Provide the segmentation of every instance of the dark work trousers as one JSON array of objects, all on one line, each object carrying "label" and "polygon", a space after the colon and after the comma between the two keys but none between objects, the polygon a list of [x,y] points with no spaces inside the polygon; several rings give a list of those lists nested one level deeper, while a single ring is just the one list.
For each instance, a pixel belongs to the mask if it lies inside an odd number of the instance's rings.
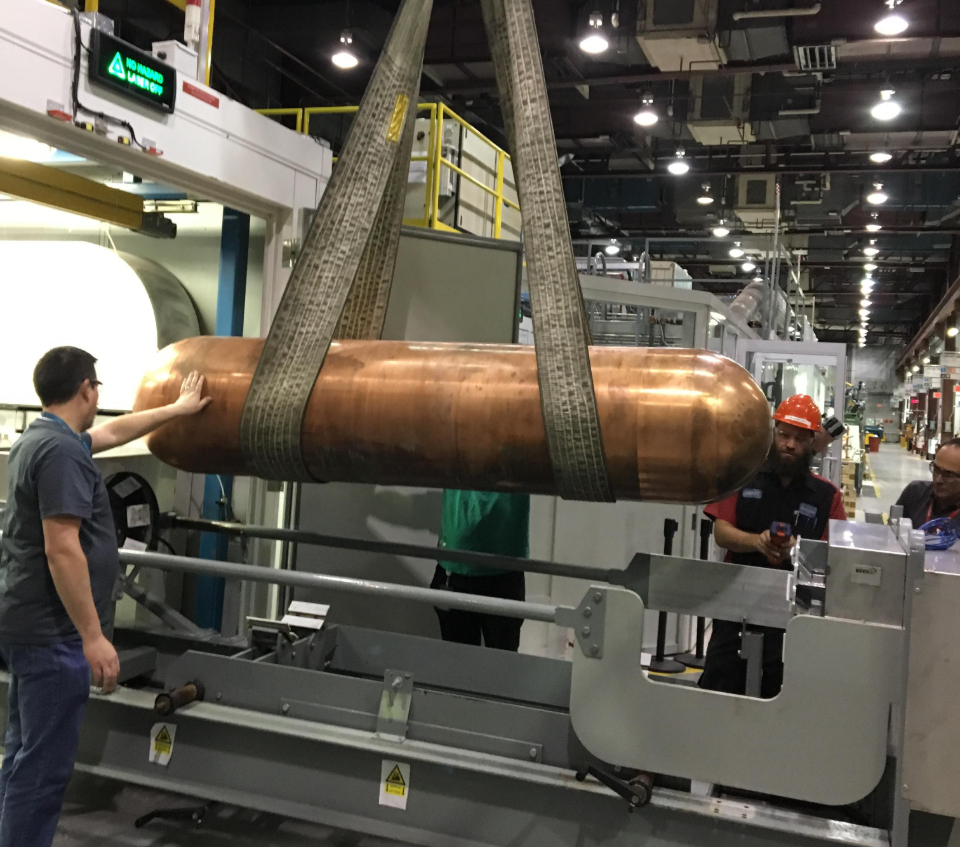
[{"label": "dark work trousers", "polygon": [[[712,633],[705,657],[705,666],[699,681],[699,688],[743,695],[746,690],[746,678],[747,662],[738,655],[741,645],[741,624],[726,621],[714,620]],[[782,687],[783,675],[782,651],[784,630],[765,627],[751,627],[750,630],[764,633],[762,667],[761,698],[770,699],[776,696]]]},{"label": "dark work trousers", "polygon": [[91,671],[83,654],[82,643],[78,640],[49,646],[0,644],[0,652],[10,674],[5,754],[0,772],[0,847],[48,847],[52,844],[66,789],[72,773],[78,747],[82,717],[89,693]]},{"label": "dark work trousers", "polygon": [[[519,648],[522,620],[513,618],[455,610],[436,609],[443,640],[479,646],[483,643],[486,647],[515,651]],[[525,599],[525,578],[523,572],[513,572],[488,576],[467,576],[448,572],[438,564],[430,588],[521,601]]]}]

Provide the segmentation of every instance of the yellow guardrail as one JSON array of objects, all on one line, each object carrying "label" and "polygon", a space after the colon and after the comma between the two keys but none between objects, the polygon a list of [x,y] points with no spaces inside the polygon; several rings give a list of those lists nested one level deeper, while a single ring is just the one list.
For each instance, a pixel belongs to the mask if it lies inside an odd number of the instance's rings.
[{"label": "yellow guardrail", "polygon": [[[510,155],[444,104],[440,103],[420,103],[418,107],[418,114],[428,112],[430,125],[427,147],[427,155],[413,155],[410,162],[427,162],[424,196],[423,216],[419,218],[404,218],[404,224],[454,232],[458,230],[440,221],[439,203],[442,169],[446,168],[494,198],[496,202],[494,214],[494,238],[501,238],[504,205],[520,212],[519,204],[504,196],[504,177],[506,165],[510,160]],[[469,173],[443,155],[443,128],[445,120],[452,120],[471,133],[484,144],[493,150],[496,156],[495,186],[491,187]],[[313,107],[261,109],[256,111],[268,116],[293,116],[296,120],[296,131],[309,135],[311,115],[353,114],[358,110],[357,106]]]}]

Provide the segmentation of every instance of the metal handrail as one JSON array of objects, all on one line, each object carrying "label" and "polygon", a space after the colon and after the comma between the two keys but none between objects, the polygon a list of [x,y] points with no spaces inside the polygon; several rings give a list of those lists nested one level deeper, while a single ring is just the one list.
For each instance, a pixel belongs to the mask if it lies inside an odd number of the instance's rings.
[{"label": "metal handrail", "polygon": [[[443,103],[419,103],[418,112],[428,112],[430,123],[427,156],[420,155],[411,157],[411,162],[427,162],[427,171],[424,189],[424,211],[422,219],[403,219],[405,224],[425,227],[445,231],[457,231],[439,219],[439,202],[441,169],[446,167],[497,200],[494,215],[494,238],[501,238],[504,205],[520,213],[520,205],[504,195],[506,163],[512,160],[508,153]],[[495,185],[490,187],[442,155],[443,123],[445,119],[452,120],[471,133],[496,154]],[[329,107],[276,108],[256,110],[266,116],[296,116],[296,132],[310,135],[310,116],[317,115],[352,114],[358,110],[358,106],[335,106]]]}]

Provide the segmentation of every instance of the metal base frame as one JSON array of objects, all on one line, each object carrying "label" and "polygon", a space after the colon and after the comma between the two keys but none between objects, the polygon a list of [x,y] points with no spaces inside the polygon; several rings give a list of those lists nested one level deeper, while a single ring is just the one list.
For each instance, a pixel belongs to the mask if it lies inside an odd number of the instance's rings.
[{"label": "metal base frame", "polygon": [[[620,847],[687,847],[706,843],[718,847],[801,847],[836,843],[853,847],[890,847],[885,832],[784,811],[775,807],[699,797],[657,788],[649,805],[629,815],[621,798],[594,782],[578,783],[573,772],[483,755],[460,761],[449,758],[450,749],[417,743],[398,745],[377,739],[375,735],[205,703],[193,705],[176,716],[177,731],[173,758],[167,768],[148,762],[149,732],[156,719],[149,694],[123,689],[110,697],[90,698],[76,767],[83,772],[198,798],[264,811],[366,834],[434,847],[575,847],[586,844]],[[382,759],[410,762],[409,802],[406,812],[378,805]]]}]

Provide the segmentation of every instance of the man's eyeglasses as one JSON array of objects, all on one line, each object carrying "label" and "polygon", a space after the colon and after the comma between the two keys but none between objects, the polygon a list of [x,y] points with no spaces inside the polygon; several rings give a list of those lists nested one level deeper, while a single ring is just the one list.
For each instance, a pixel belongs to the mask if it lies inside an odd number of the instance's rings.
[{"label": "man's eyeglasses", "polygon": [[944,479],[951,482],[960,481],[960,473],[944,470],[937,465],[935,461],[930,461],[929,468],[932,474],[936,476],[939,475]]}]

